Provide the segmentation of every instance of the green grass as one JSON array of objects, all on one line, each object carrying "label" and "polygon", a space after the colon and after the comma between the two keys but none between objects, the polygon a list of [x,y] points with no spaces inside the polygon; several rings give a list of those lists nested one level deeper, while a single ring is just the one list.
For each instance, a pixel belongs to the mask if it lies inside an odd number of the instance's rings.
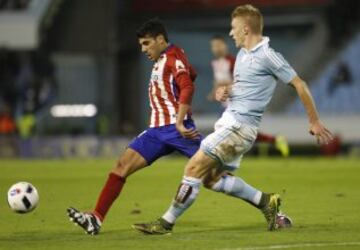
[{"label": "green grass", "polygon": [[[293,218],[294,224],[293,229],[267,233],[264,220],[258,211],[242,201],[203,189],[196,203],[183,216],[178,222],[172,236],[148,236],[140,234],[131,229],[130,225],[135,222],[143,222],[159,217],[167,208],[181,179],[185,162],[185,158],[164,158],[151,167],[140,172],[129,178],[123,192],[112,208],[104,224],[100,235],[93,237],[84,234],[81,229],[71,224],[66,217],[65,210],[69,205],[85,210],[92,209],[109,170],[115,160],[0,160],[0,199],[0,249],[102,249],[155,249],[159,250],[170,249],[241,249],[246,247],[312,243],[325,243],[360,242],[360,181],[360,164],[356,159],[291,158],[287,159],[275,158],[245,158],[241,168],[237,173],[250,183],[262,190],[280,192],[284,200],[282,209]],[[40,195],[40,206],[31,213],[23,215],[13,213],[8,207],[5,199],[7,190],[11,184],[23,180],[31,182],[38,188]],[[320,249],[359,249],[360,245],[353,246],[327,246]],[[132,214],[133,209],[139,209],[142,213]]]}]

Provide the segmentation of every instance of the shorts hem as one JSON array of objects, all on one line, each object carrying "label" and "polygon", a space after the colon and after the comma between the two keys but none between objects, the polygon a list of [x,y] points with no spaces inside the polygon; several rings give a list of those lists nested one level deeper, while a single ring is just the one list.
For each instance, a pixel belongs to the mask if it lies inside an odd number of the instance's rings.
[{"label": "shorts hem", "polygon": [[223,161],[215,154],[211,152],[211,151],[208,147],[204,146],[201,146],[200,149],[207,155],[211,158],[217,161],[221,166],[224,165]]},{"label": "shorts hem", "polygon": [[147,164],[147,166],[150,166],[154,161],[153,159],[152,161],[148,159],[147,158],[144,153],[140,152],[142,151],[138,149],[140,148],[137,148],[130,144],[129,146],[128,144],[128,148],[130,148],[135,151],[142,156],[145,160]]},{"label": "shorts hem", "polygon": [[222,159],[213,153],[211,151],[208,147],[204,146],[203,145],[200,149],[207,155],[211,158],[215,160],[219,163],[219,168],[223,169],[224,170],[232,172],[235,171],[239,168],[238,166],[234,166],[226,164]]}]

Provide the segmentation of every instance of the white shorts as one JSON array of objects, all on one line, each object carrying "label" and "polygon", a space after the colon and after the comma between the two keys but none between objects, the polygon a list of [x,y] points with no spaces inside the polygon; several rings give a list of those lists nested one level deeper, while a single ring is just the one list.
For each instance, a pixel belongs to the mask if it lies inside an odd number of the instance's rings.
[{"label": "white shorts", "polygon": [[243,154],[247,152],[252,146],[257,137],[257,133],[258,127],[236,121],[234,117],[230,113],[224,112],[222,116],[215,124],[215,131],[206,137],[202,142],[200,147],[206,154],[220,162],[221,166],[224,170],[233,171],[239,168],[240,164]]}]

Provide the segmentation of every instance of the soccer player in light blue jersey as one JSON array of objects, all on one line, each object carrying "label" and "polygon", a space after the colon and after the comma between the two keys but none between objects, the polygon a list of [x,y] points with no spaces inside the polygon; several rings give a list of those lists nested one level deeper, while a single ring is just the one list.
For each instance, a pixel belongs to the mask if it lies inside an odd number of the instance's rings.
[{"label": "soccer player in light blue jersey", "polygon": [[271,99],[278,80],[294,87],[302,102],[307,112],[309,123],[309,131],[316,139],[319,144],[327,144],[332,138],[331,132],[321,122],[312,97],[306,84],[283,57],[269,46],[269,38],[262,36],[263,18],[259,10],[251,5],[243,5],[236,8],[232,13],[230,36],[234,39],[237,48],[241,48],[236,58],[234,73],[234,83],[229,87],[218,88],[216,92],[216,100],[223,101],[229,98],[228,106],[219,120],[215,123],[215,131],[206,137],[202,142],[199,150],[187,163],[184,176],[176,195],[170,207],[160,219],[150,223],[134,224],[133,228],[148,234],[167,234],[171,232],[176,220],[195,200],[202,184],[206,187],[246,201],[256,207],[264,214],[269,230],[276,230],[276,218],[279,211],[280,201],[279,194],[265,193],[248,184],[240,177],[232,176],[225,173],[238,169],[242,157],[252,146],[256,138],[258,129],[264,110]]},{"label": "soccer player in light blue jersey", "polygon": [[[215,100],[215,92],[218,87],[229,85],[233,85],[233,74],[235,65],[236,57],[230,54],[225,38],[219,35],[215,35],[210,41],[211,51],[214,57],[211,63],[214,78],[212,91],[208,94],[208,99],[212,101]],[[264,143],[273,145],[281,154],[282,156],[287,157],[289,154],[289,147],[287,141],[285,137],[280,135],[273,135],[262,131],[258,131],[256,141],[256,143]],[[227,102],[225,102],[221,105],[224,109],[227,105]]]}]

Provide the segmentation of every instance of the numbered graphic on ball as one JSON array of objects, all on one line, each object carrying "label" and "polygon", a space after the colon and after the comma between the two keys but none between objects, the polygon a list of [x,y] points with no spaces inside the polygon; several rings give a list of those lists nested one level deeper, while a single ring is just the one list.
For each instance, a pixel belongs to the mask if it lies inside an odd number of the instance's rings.
[{"label": "numbered graphic on ball", "polygon": [[38,204],[39,200],[39,196],[38,192],[35,187],[31,184],[27,182],[19,182],[10,187],[10,188],[8,192],[8,203],[10,207],[14,212],[21,213],[27,213],[35,209]]}]

